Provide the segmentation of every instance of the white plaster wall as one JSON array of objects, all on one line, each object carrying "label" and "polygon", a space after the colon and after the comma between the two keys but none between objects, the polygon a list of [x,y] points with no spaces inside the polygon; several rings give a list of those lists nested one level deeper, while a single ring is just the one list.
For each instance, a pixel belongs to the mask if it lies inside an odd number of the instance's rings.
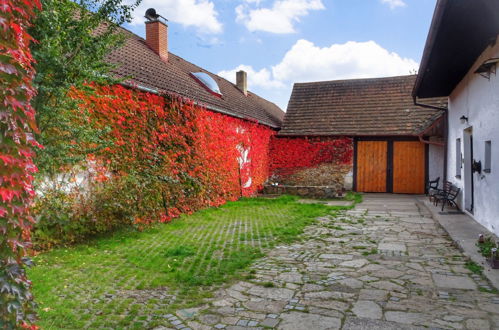
[{"label": "white plaster wall", "polygon": [[443,146],[439,146],[430,144],[429,147],[429,156],[428,154],[429,159],[428,180],[434,180],[439,177],[440,178],[439,185],[441,187],[444,180],[443,171],[444,167],[445,149]]},{"label": "white plaster wall", "polygon": [[[499,36],[496,45],[485,50],[475,63],[468,73],[451,94],[449,101],[448,170],[448,180],[463,189],[464,182],[466,173],[461,169],[461,178],[456,178],[456,139],[461,137],[461,152],[463,152],[463,130],[469,127],[473,127],[473,159],[484,162],[485,141],[492,140],[492,173],[473,174],[474,184],[474,212],[470,215],[477,221],[499,236],[499,66],[497,75],[492,74],[489,80],[473,72],[486,60],[499,57]],[[459,196],[460,207],[464,210],[464,190]],[[459,122],[462,115],[469,117],[468,123],[463,125]]]}]

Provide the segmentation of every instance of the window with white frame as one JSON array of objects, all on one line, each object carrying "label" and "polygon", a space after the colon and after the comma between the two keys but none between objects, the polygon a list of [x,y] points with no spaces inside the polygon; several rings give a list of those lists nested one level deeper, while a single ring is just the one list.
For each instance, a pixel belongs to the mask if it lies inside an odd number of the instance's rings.
[{"label": "window with white frame", "polygon": [[485,141],[485,151],[484,168],[484,172],[486,173],[490,173],[491,171],[491,151],[492,153],[491,146],[491,141]]},{"label": "window with white frame", "polygon": [[461,176],[462,161],[461,144],[461,139],[459,138],[457,139],[456,140],[456,166],[455,171],[456,169],[455,176],[458,178],[462,177]]}]

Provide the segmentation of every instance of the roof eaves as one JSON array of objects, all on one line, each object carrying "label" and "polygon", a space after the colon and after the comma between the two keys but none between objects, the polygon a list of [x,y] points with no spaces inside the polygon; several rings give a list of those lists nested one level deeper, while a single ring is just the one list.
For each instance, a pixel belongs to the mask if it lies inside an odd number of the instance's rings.
[{"label": "roof eaves", "polygon": [[416,135],[419,136],[423,135],[429,131],[438,124],[445,118],[445,113],[446,112],[442,111],[431,117],[425,124],[421,125],[420,129],[417,131]]},{"label": "roof eaves", "polygon": [[284,132],[284,133],[279,132],[276,137],[405,137],[409,136],[412,137],[416,137],[419,135],[415,133],[401,133],[397,134],[377,133],[370,134],[362,133],[312,133],[308,134],[300,132],[301,133],[288,133]]},{"label": "roof eaves", "polygon": [[[247,120],[255,120],[260,123],[275,129],[279,129],[280,127],[274,124],[267,122],[246,117],[239,115],[227,110],[212,105],[201,103],[202,102],[193,101],[193,104],[199,106],[203,107],[209,110],[240,119]],[[126,87],[135,88],[141,91],[158,95],[162,94],[158,90],[141,85],[127,82],[121,82],[120,84]]]},{"label": "roof eaves", "polygon": [[443,15],[448,4],[450,0],[438,0],[434,13],[424,50],[419,70],[414,87],[412,93],[413,97],[417,97],[419,90],[430,60],[435,43],[437,35],[441,25],[443,19]]}]

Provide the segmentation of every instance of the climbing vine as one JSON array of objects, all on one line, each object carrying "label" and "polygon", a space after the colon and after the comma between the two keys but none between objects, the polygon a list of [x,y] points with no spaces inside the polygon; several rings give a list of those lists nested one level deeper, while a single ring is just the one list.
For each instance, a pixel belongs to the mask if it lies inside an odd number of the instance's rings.
[{"label": "climbing vine", "polygon": [[348,138],[282,138],[272,138],[270,150],[271,155],[270,170],[271,174],[275,175],[284,176],[290,175],[301,169],[314,167],[326,163],[342,165],[351,164],[353,156],[353,148],[352,139]]},{"label": "climbing vine", "polygon": [[25,267],[31,265],[25,251],[30,245],[30,230],[34,221],[29,210],[34,194],[32,183],[34,174],[37,170],[33,163],[32,147],[41,147],[32,136],[36,130],[34,110],[29,103],[36,93],[32,85],[34,71],[32,66],[33,60],[29,48],[32,39],[27,30],[34,15],[35,8],[40,8],[39,0],[0,0],[0,143],[2,147],[0,151],[0,329],[34,328],[35,314],[35,305],[30,291],[32,283],[26,278]]},{"label": "climbing vine", "polygon": [[187,100],[171,94],[158,95],[140,92],[119,85],[109,86],[92,85],[93,93],[73,89],[70,96],[79,103],[77,111],[85,113],[80,125],[93,124],[94,128],[104,133],[98,142],[74,148],[80,150],[95,150],[86,156],[86,161],[78,166],[66,169],[63,180],[60,175],[56,184],[46,184],[43,195],[37,202],[36,210],[40,220],[35,235],[38,243],[47,247],[60,243],[72,243],[99,232],[109,231],[124,225],[134,225],[140,228],[154,222],[166,222],[183,213],[190,213],[203,207],[218,206],[227,201],[254,194],[263,184],[268,176],[268,145],[274,131],[255,122],[239,119],[209,111]]}]

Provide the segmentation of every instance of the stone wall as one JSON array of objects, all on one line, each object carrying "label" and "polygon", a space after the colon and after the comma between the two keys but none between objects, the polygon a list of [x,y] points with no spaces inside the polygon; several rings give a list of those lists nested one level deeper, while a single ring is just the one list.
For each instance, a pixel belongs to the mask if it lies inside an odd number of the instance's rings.
[{"label": "stone wall", "polygon": [[[353,181],[353,139],[346,137],[274,137],[271,142],[270,149],[270,170],[271,176],[267,183],[275,185],[286,186],[304,187],[328,187],[326,188],[319,188],[320,192],[315,192],[315,188],[307,188],[310,195],[325,194],[330,196],[329,189],[334,191],[351,190]],[[327,188],[327,193],[324,192]]]},{"label": "stone wall", "polygon": [[300,186],[330,186],[335,187],[339,186],[349,190],[352,188],[349,179],[352,172],[352,165],[330,164],[326,163],[314,167],[304,168],[296,170],[295,172],[287,176],[281,176],[275,178],[278,184]]},{"label": "stone wall", "polygon": [[283,194],[314,198],[332,198],[341,197],[344,195],[344,191],[343,186],[338,184],[333,186],[307,186],[285,185],[279,185],[265,184],[263,193],[271,195],[283,195]]}]

